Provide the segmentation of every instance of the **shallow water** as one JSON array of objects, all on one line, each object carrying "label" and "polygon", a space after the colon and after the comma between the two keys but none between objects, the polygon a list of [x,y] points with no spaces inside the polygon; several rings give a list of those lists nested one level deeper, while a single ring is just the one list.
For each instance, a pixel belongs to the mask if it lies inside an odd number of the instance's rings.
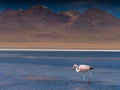
[{"label": "shallow water", "polygon": [[[0,55],[0,90],[120,90],[120,53],[118,52],[9,52],[2,52],[1,50]],[[87,75],[87,77],[86,81],[83,81],[83,73],[76,73],[76,72],[72,70],[72,66],[74,63],[79,64],[87,64],[93,66],[95,69],[91,71],[93,75],[92,74],[91,82],[92,83],[88,84],[89,75]]]}]

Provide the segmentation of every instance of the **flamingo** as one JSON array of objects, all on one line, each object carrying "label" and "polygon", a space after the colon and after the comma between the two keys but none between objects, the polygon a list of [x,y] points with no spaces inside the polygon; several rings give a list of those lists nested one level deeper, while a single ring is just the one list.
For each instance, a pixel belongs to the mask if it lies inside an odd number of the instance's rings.
[{"label": "flamingo", "polygon": [[82,64],[78,66],[79,65],[75,64],[73,66],[73,70],[74,68],[76,72],[84,72],[83,80],[85,81],[86,75],[85,73],[89,71],[90,76],[89,79],[88,83],[90,83],[90,79],[92,76],[92,74],[89,70],[95,69],[93,67],[88,65],[84,65]]}]

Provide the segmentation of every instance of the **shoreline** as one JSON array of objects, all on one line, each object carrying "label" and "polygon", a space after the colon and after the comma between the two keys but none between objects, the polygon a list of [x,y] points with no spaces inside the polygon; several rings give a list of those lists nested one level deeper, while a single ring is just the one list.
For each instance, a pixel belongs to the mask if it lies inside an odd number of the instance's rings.
[{"label": "shoreline", "polygon": [[81,52],[120,52],[120,50],[107,50],[95,49],[97,50],[91,49],[0,49],[0,51],[58,51],[58,52],[63,51],[67,51],[70,52],[68,51]]}]

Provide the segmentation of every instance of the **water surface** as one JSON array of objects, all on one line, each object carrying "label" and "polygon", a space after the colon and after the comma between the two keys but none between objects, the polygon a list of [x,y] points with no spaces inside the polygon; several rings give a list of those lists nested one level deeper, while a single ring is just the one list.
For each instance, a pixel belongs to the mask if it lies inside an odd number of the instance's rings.
[{"label": "water surface", "polygon": [[[61,52],[57,52],[37,51],[22,52],[13,51],[15,52],[9,51],[1,51],[0,54],[0,90],[120,90],[120,53],[118,52],[69,52]],[[76,63],[77,64],[87,64],[92,66],[95,68],[92,72],[93,74],[91,82],[91,84],[88,84],[89,75],[88,77],[87,75],[87,80],[83,82],[83,73],[76,73],[76,72],[72,70],[72,65]]]}]

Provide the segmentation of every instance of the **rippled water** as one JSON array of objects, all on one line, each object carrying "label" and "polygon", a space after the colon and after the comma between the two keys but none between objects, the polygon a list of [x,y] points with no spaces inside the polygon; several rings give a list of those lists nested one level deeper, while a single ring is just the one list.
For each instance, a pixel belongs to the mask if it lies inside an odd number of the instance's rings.
[{"label": "rippled water", "polygon": [[[120,90],[120,53],[118,52],[9,52],[2,52],[1,50],[0,55],[0,90]],[[86,81],[83,81],[83,73],[76,73],[76,72],[72,70],[72,66],[74,63],[79,64],[87,64],[92,66],[95,68],[92,72],[93,74],[91,82],[91,84],[88,84],[88,75]]]}]

